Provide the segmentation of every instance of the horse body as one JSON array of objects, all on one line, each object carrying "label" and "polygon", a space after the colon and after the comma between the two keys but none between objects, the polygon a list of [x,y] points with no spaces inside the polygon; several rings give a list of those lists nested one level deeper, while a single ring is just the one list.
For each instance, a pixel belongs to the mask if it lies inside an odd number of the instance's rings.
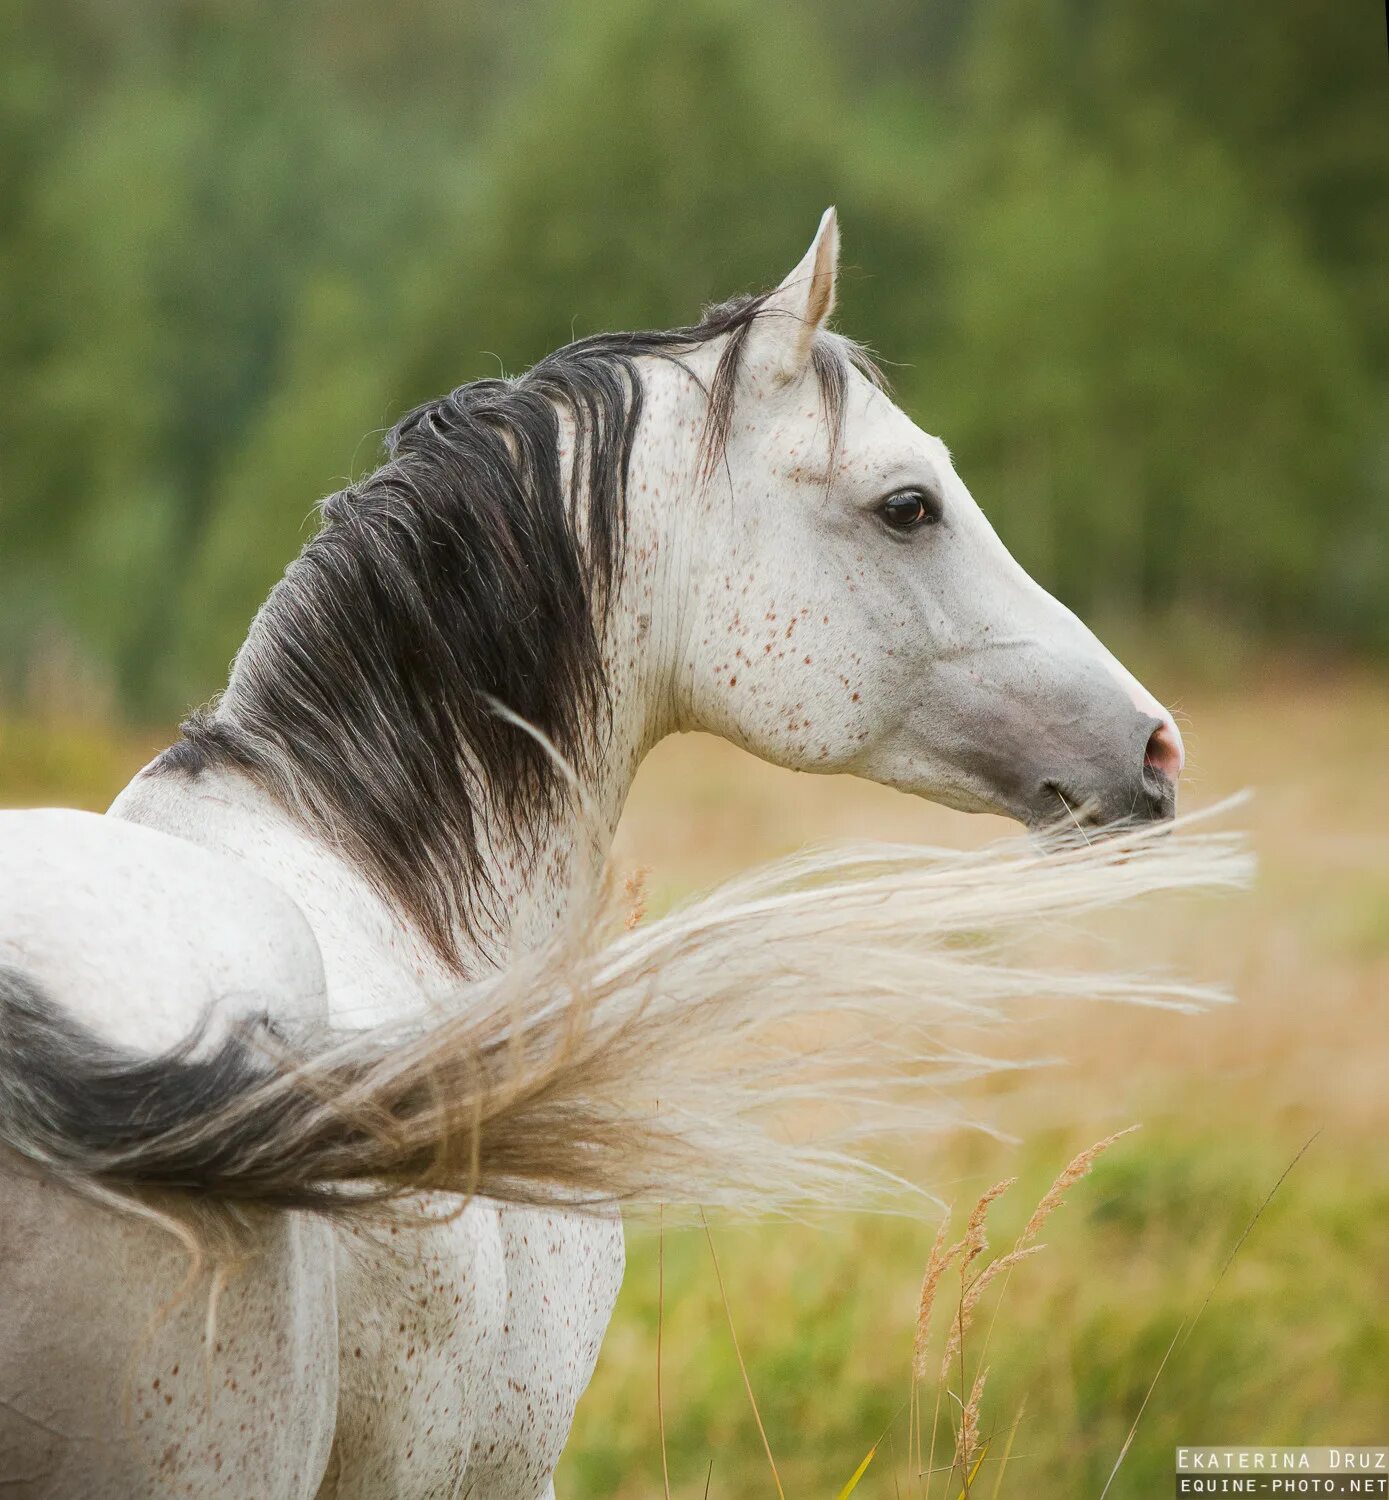
[{"label": "horse body", "polygon": [[[253,628],[221,707],[135,780],[104,819],[7,814],[0,856],[0,963],[28,974],[95,1034],[145,1052],[171,1047],[206,1021],[200,1056],[251,1009],[357,1029],[446,1013],[464,977],[502,971],[552,933],[600,866],[641,756],[666,733],[705,728],[796,769],[856,772],[962,807],[1005,811],[1027,820],[1170,816],[1182,749],[1172,721],[1083,627],[1013,564],[953,471],[944,447],[907,421],[824,325],[832,307],[837,232],[828,214],[807,256],[772,296],[662,342],[607,340],[588,364],[543,366],[513,388],[468,388],[403,423],[393,489],[330,501],[324,539],[293,567]],[[156,1317],[182,1278],[182,1253],[162,1227],[109,1213],[8,1157],[1,1169],[7,1310],[0,1314],[0,1454],[35,1494],[144,1492],[134,1474],[160,1468],[174,1493],[413,1497],[473,1493],[530,1500],[546,1491],[621,1281],[624,1250],[616,1217],[473,1201],[448,1222],[398,1235],[281,1210],[220,1294],[209,1347],[197,1296]],[[392,627],[354,614],[376,588],[400,615],[386,665],[370,654]],[[90,1348],[54,1338],[80,1307]],[[569,576],[606,550],[610,565],[599,583]],[[104,1405],[75,1392],[79,1362]],[[398,545],[396,525],[438,528]],[[435,443],[431,471],[412,442]]]},{"label": "horse body", "polygon": [[[534,1498],[547,1486],[592,1367],[621,1282],[624,1254],[620,1220],[473,1202],[454,1219],[401,1236],[338,1227],[328,1252],[294,1284],[300,1306],[334,1306],[337,1403],[331,1419],[332,1458],[321,1493],[341,1500],[465,1493]],[[192,783],[153,772],[136,779],[111,809],[114,815],[196,843],[262,875],[291,897],[312,931],[324,974],[325,1011],[340,1026],[370,1025],[442,1004],[458,979],[425,940],[390,910],[362,876],[238,776],[211,774]],[[510,890],[519,929],[557,918],[568,896],[573,832],[557,826],[548,850],[527,866],[541,873],[537,889],[518,881]],[[278,1285],[276,1257],[262,1252],[240,1276]],[[321,1406],[317,1393],[306,1388],[281,1397],[308,1415]],[[197,1020],[195,1006],[181,1018],[180,1036]]]},{"label": "horse body", "polygon": [[[186,1253],[162,1228],[108,1212],[23,1169],[3,1177],[7,1336],[30,1355],[0,1391],[0,1456],[46,1434],[34,1464],[35,1494],[140,1493],[152,1472],[175,1494],[367,1497],[453,1494],[471,1485],[487,1495],[540,1494],[556,1463],[620,1284],[623,1255],[620,1221],[472,1202],[454,1219],[404,1235],[331,1227],[303,1214],[276,1215],[251,1260],[217,1297],[214,1347],[203,1349],[207,1283],[162,1316],[187,1274]],[[115,1042],[173,1047],[211,1013],[210,1042],[247,1008],[269,1005],[278,1018],[325,1016],[355,1026],[427,1007],[445,990],[445,970],[426,943],[403,930],[359,877],[237,778],[210,777],[195,787],[159,776],[134,782],[109,816],[18,812],[1,816],[9,934],[28,971],[61,1003]],[[49,1344],[53,1328],[84,1327],[81,1343]],[[35,1361],[30,1336],[43,1334],[44,1358]],[[93,1389],[111,1397],[93,1409]]]}]

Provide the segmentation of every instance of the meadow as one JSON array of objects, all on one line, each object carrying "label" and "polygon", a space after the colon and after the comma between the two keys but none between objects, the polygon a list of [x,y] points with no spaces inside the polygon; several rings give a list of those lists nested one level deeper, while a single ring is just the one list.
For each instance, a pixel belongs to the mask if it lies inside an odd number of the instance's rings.
[{"label": "meadow", "polygon": [[[1195,673],[1145,671],[1156,691],[1174,693],[1190,750],[1186,805],[1203,807],[1247,786],[1255,795],[1224,822],[1248,829],[1261,869],[1250,895],[1161,903],[1073,933],[1060,912],[1049,945],[1063,962],[1162,965],[1230,988],[1237,1002],[1196,1016],[1108,1007],[1039,1007],[980,1044],[1017,1059],[1053,1059],[1049,1066],[1009,1071],[978,1086],[965,1104],[980,1128],[926,1140],[898,1166],[955,1208],[955,1234],[981,1192],[1004,1177],[1019,1180],[990,1210],[990,1240],[1005,1252],[1063,1164],[1089,1144],[1132,1124],[1043,1227],[1044,1248],[997,1282],[965,1340],[965,1387],[984,1359],[990,1371],[980,1410],[981,1461],[969,1492],[981,1496],[1098,1497],[1140,1411],[1133,1444],[1108,1493],[1119,1498],[1168,1494],[1177,1444],[1371,1442],[1389,1436],[1389,1107],[1383,1080],[1389,1045],[1389,679],[1347,666],[1286,662],[1253,650]],[[778,1493],[728,1330],[731,1317],[785,1495],[835,1497],[876,1444],[856,1495],[959,1495],[959,1474],[923,1479],[908,1446],[908,1403],[918,1292],[941,1213],[926,1203],[903,1214],[713,1227],[723,1294],[702,1232],[633,1230],[626,1288],[556,1485],[565,1499],[659,1495],[663,1486],[656,1351],[671,1491],[678,1496],[767,1497]],[[621,867],[645,867],[653,911],[746,865],[824,839],[880,837],[962,846],[1012,834],[1005,823],[948,813],[854,781],[783,774],[714,741],[690,735],[661,745],[642,772],[617,841]],[[32,717],[0,723],[0,802],[102,805],[168,732],[127,733]],[[949,1465],[958,1370],[943,1393],[936,1464]],[[947,1272],[938,1295],[936,1351],[960,1285]],[[921,1394],[929,1430],[939,1352]]]},{"label": "meadow", "polygon": [[[965,1040],[1015,1062],[959,1100],[974,1128],[920,1140],[895,1165],[933,1195],[899,1215],[713,1228],[727,1308],[702,1234],[633,1227],[624,1296],[556,1483],[561,1500],[662,1494],[745,1497],[837,1496],[872,1449],[855,1496],[955,1500],[959,1474],[923,1479],[906,1439],[918,1293],[945,1202],[958,1232],[981,1191],[1016,1175],[988,1219],[1005,1253],[1064,1162],[1128,1125],[982,1309],[941,1404],[942,1442],[985,1363],[976,1496],[1098,1498],[1131,1429],[1135,1436],[1109,1496],[1168,1495],[1177,1443],[1389,1441],[1389,449],[1389,133],[1384,132],[1384,6],[1283,0],[1256,26],[1243,6],[1143,0],[683,0],[336,0],[331,6],[197,0],[15,0],[0,8],[0,803],[102,806],[172,733],[172,716],[219,685],[253,612],[309,532],[311,501],[371,471],[383,433],[417,403],[601,329],[669,327],[784,274],[830,201],[844,226],[837,326],[880,354],[900,405],[959,454],[961,472],[1024,568],[1086,618],[1181,719],[1189,747],[1186,808],[1254,791],[1223,826],[1247,829],[1261,869],[1249,895],[1157,903],[1080,930],[1059,910],[1038,951],[1080,968],[1161,965],[1237,997],[1199,1016],[1083,1005],[1026,1007],[1006,1030]],[[753,863],[825,839],[886,837],[968,847],[1015,832],[850,781],[781,774],[706,738],[663,744],[642,773],[617,842],[621,868],[643,868],[652,912]],[[730,1313],[765,1430],[764,1445],[729,1333]],[[939,1287],[938,1324],[960,1289],[950,1272]]]}]

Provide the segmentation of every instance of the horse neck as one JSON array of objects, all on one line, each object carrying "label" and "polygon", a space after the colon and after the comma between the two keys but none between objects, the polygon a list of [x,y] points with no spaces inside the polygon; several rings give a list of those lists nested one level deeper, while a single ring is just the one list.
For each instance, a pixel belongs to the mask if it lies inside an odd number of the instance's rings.
[{"label": "horse neck", "polygon": [[[570,808],[559,810],[521,849],[502,821],[482,828],[472,878],[489,881],[495,898],[473,932],[457,935],[466,970],[473,973],[506,962],[508,953],[537,945],[557,926],[576,899],[591,891],[607,857],[630,787],[645,753],[675,725],[672,709],[681,591],[673,572],[689,554],[684,538],[669,534],[671,517],[681,515],[682,485],[694,466],[694,439],[673,435],[674,422],[646,420],[631,463],[626,557],[602,633],[603,658],[611,705],[610,722],[592,727],[599,744]],[[239,773],[217,770],[190,780],[143,774],[118,800],[112,812],[243,857],[288,890],[308,916],[323,952],[333,1006],[357,1017],[385,1018],[400,1011],[403,995],[447,989],[458,979],[420,932],[397,912],[349,859],[287,812],[270,793]],[[690,420],[679,432],[693,433],[697,424]],[[470,867],[460,851],[459,870]]]},{"label": "horse neck", "polygon": [[629,471],[625,556],[614,596],[605,614],[602,653],[611,709],[610,723],[593,728],[600,747],[582,778],[572,811],[556,816],[529,851],[518,851],[505,831],[490,829],[485,865],[503,901],[507,932],[493,932],[494,940],[527,948],[545,939],[576,900],[592,892],[606,862],[632,783],[649,749],[679,726],[675,694],[681,647],[683,580],[690,553],[686,500],[698,467],[697,423],[692,416],[677,425],[669,416],[689,396],[678,389],[668,395],[664,383],[689,384],[664,361],[652,361],[646,373],[648,406],[655,414],[643,421]]},{"label": "horse neck", "polygon": [[[681,570],[688,565],[689,541],[680,519],[689,511],[683,502],[698,466],[696,407],[685,387],[692,384],[665,361],[654,360],[644,369],[648,415],[641,423],[629,471],[624,559],[602,631],[603,668],[610,702],[610,721],[592,728],[600,749],[584,772],[572,808],[557,815],[526,850],[518,850],[506,830],[490,827],[485,838],[485,870],[502,901],[502,921],[490,930],[493,956],[506,946],[530,947],[548,937],[575,901],[593,890],[606,861],[633,781],[649,749],[677,727],[675,686],[680,649]],[[677,410],[688,420],[671,420]]]}]

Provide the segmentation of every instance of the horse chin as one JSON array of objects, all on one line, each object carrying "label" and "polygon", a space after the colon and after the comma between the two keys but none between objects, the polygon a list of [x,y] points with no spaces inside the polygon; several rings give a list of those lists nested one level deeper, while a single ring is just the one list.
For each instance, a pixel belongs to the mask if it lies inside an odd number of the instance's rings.
[{"label": "horse chin", "polygon": [[1172,822],[1176,813],[1177,787],[1174,781],[1151,766],[1144,766],[1138,775],[1118,779],[1098,792],[1083,790],[1080,784],[1050,777],[1040,780],[1031,792],[1017,785],[987,786],[982,777],[956,777],[945,783],[917,775],[868,776],[910,794],[956,811],[1004,817],[1022,825],[1041,847],[1058,847],[1077,840],[1090,841],[1148,825]]},{"label": "horse chin", "polygon": [[1044,847],[1059,847],[1081,840],[1087,842],[1154,824],[1170,823],[1176,816],[1177,788],[1174,780],[1147,766],[1136,784],[1116,787],[1107,795],[1085,795],[1057,780],[1044,781],[1037,796],[1021,818],[1033,838]]}]

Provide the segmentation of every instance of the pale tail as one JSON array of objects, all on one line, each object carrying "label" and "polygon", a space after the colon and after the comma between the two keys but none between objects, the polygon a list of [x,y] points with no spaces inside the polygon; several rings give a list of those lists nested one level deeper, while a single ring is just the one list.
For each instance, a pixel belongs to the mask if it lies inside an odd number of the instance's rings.
[{"label": "pale tail", "polygon": [[870,1141],[941,1124],[943,1088],[994,1065],[943,1041],[942,1022],[998,1019],[1023,1000],[1060,997],[1193,1007],[1221,997],[1175,980],[1056,972],[1014,966],[1001,940],[1013,933],[1156,892],[1230,887],[1247,881],[1251,864],[1233,837],[1150,827],[1047,853],[1019,843],[971,856],[885,845],[807,854],[740,878],[662,918],[598,943],[593,920],[567,927],[550,946],[499,976],[461,988],[447,1014],[406,1027],[290,1034],[267,1020],[239,1031],[206,1057],[197,1048],[145,1060],[105,1045],[14,971],[0,972],[0,1141],[66,1181],[118,1190],[173,1189],[205,1200],[355,1214],[422,1189],[444,1189],[515,1202],[702,1204],[755,1213],[875,1200],[898,1185],[863,1157]]}]

